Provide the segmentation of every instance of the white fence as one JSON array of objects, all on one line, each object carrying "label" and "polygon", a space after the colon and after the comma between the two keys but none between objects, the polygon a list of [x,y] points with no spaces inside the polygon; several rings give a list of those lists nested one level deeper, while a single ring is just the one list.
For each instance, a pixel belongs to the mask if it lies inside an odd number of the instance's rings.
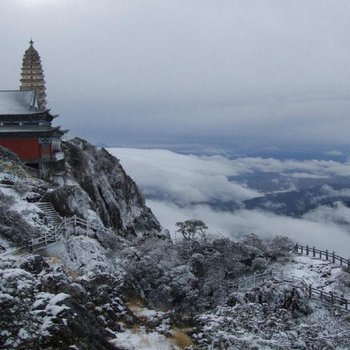
[{"label": "white fence", "polygon": [[349,312],[350,312],[350,300],[343,297],[336,296],[331,292],[324,292],[323,290],[315,288],[308,284],[301,278],[288,274],[286,274],[282,271],[277,272],[269,271],[263,273],[250,275],[252,276],[239,278],[236,283],[230,286],[242,291],[257,286],[261,285],[269,280],[274,280],[278,282],[287,283],[298,289],[302,290],[305,296],[311,299],[317,300],[321,302],[326,305]]},{"label": "white fence", "polygon": [[102,232],[114,234],[112,230],[108,229],[101,225],[80,218],[75,215],[68,218],[64,218],[61,224],[58,226],[38,237],[32,238],[29,245],[33,251],[37,250],[49,245],[63,240],[67,240],[70,235],[77,235],[79,229],[79,234],[92,235],[96,232]]}]

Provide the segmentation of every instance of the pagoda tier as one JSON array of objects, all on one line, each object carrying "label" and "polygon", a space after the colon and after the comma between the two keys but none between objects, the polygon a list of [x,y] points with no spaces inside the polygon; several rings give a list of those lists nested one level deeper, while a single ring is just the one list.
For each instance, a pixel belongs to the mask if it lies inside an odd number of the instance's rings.
[{"label": "pagoda tier", "polygon": [[46,108],[46,90],[44,76],[39,53],[36,50],[33,46],[33,40],[30,41],[30,46],[25,52],[22,63],[21,83],[20,90],[23,91],[29,91],[33,90],[37,92],[37,96],[39,105],[39,108],[44,109]]}]

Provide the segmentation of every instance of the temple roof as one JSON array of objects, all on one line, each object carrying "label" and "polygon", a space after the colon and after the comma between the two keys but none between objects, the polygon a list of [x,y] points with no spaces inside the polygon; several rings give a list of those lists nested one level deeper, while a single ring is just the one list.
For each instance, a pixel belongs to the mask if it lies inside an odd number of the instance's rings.
[{"label": "temple roof", "polygon": [[38,125],[25,125],[21,126],[13,125],[6,126],[0,126],[0,137],[3,138],[13,137],[15,135],[18,137],[23,137],[23,135],[27,135],[44,136],[44,137],[51,136],[56,136],[60,137],[69,131],[67,130],[62,130],[59,125],[57,127]]},{"label": "temple roof", "polygon": [[21,115],[36,114],[45,112],[45,110],[38,108],[37,93],[34,91],[19,91],[15,90],[11,91],[6,91],[0,90],[0,115]]},{"label": "temple roof", "polygon": [[61,132],[60,127],[56,127],[39,125],[25,125],[20,127],[16,125],[14,126],[10,125],[8,126],[4,126],[0,127],[0,133],[11,132],[17,133],[36,132],[46,132],[57,131]]}]

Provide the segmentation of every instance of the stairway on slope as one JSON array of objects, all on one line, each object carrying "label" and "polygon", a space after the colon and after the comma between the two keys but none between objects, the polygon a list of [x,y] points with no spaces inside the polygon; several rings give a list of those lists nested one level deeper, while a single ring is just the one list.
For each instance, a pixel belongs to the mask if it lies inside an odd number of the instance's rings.
[{"label": "stairway on slope", "polygon": [[61,224],[62,220],[62,219],[58,213],[50,202],[37,202],[36,204],[43,212],[48,221],[48,223],[54,225],[52,226],[57,226]]},{"label": "stairway on slope", "polygon": [[61,233],[58,231],[61,231],[61,225],[63,221],[58,213],[50,202],[37,202],[36,204],[39,209],[44,213],[46,223],[49,229],[45,234],[39,237],[33,238],[31,239],[30,244],[32,250],[37,250],[61,240]]}]

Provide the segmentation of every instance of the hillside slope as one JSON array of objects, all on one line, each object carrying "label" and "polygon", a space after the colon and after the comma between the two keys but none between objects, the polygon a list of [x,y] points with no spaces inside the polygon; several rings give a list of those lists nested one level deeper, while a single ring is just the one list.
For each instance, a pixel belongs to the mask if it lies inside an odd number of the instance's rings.
[{"label": "hillside slope", "polygon": [[[350,340],[346,335],[350,328],[347,313],[341,313],[334,318],[331,310],[322,304],[310,300],[297,288],[273,278],[246,290],[237,289],[237,279],[271,269],[284,270],[302,278],[327,292],[341,293],[350,298],[350,275],[348,270],[315,260],[294,256],[293,242],[280,236],[268,242],[251,233],[238,242],[216,237],[172,242],[145,204],[143,197],[135,184],[125,173],[118,161],[104,150],[95,147],[80,139],[75,139],[65,144],[68,175],[57,183],[47,182],[30,176],[27,169],[12,153],[0,148],[0,349],[69,349],[73,350],[104,349],[165,349],[312,349],[343,349],[350,348]],[[40,207],[40,201],[50,201],[63,218],[76,215],[101,228],[93,230],[75,229],[66,231],[59,241],[33,253],[27,248],[15,250],[32,239],[50,231],[52,224]],[[112,228],[106,231],[103,226]]]}]

